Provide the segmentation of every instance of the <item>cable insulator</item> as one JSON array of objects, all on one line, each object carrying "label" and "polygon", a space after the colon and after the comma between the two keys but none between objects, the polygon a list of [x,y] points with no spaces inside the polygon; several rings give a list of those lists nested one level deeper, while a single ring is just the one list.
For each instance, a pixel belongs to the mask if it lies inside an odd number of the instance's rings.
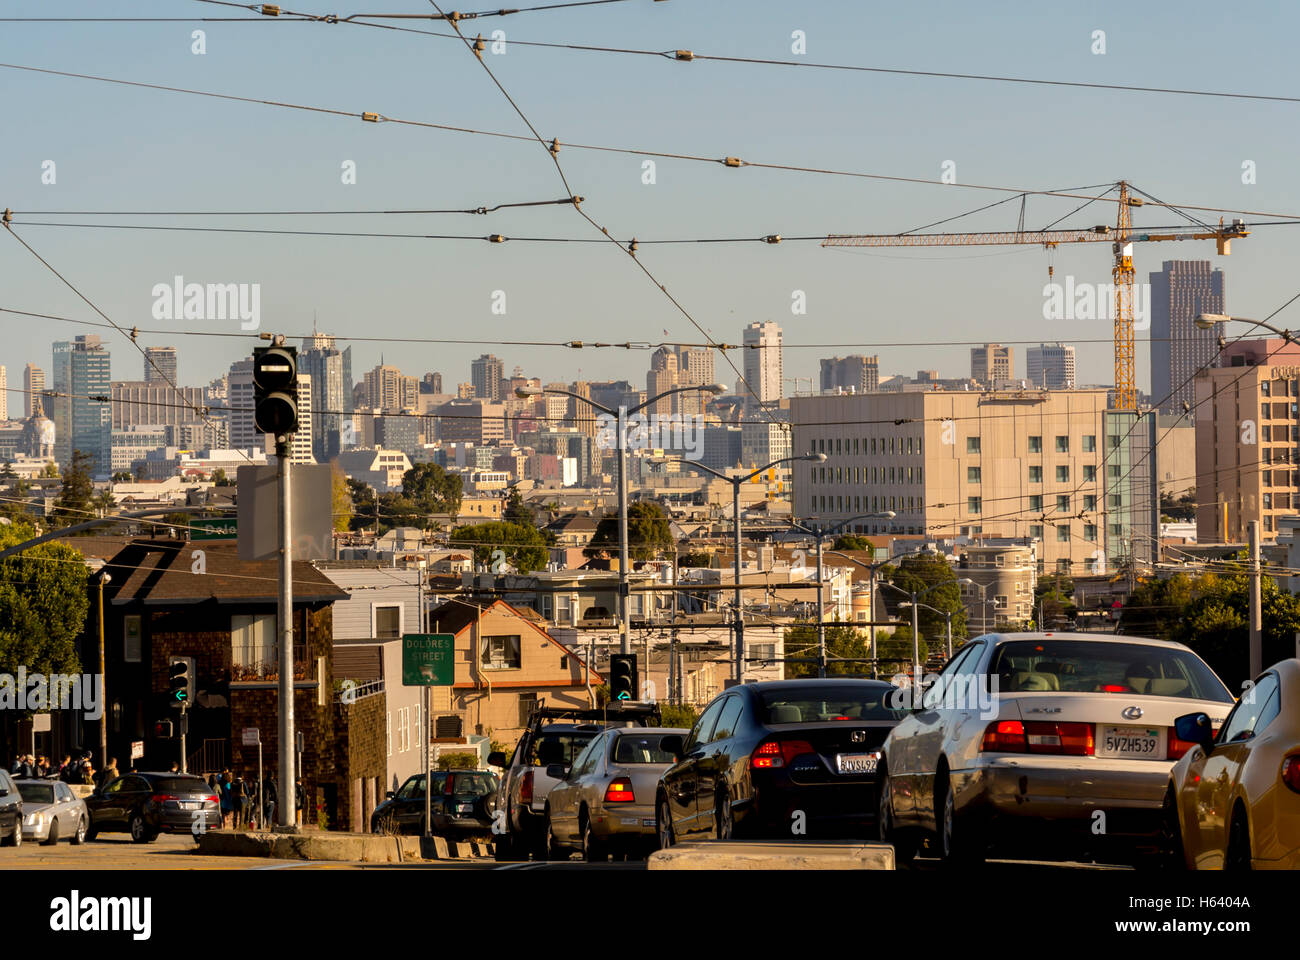
[{"label": "cable insulator", "polygon": [[691,61],[695,59],[695,56],[691,50],[676,50],[674,58],[679,61]]},{"label": "cable insulator", "polygon": [[585,197],[576,195],[570,198],[570,202],[572,202],[575,207],[579,205],[585,201]]},{"label": "cable insulator", "polygon": [[2,221],[4,224],[8,224],[12,222],[12,209],[6,208],[3,213]]},{"label": "cable insulator", "polygon": [[376,113],[368,112],[363,112],[361,116],[361,120],[368,122],[378,122],[380,116]]},{"label": "cable insulator", "polygon": [[738,167],[742,166],[742,162],[740,158],[736,157],[727,157],[721,162],[728,167]]},{"label": "cable insulator", "polygon": [[560,147],[558,139],[553,139],[550,144],[549,149],[550,153],[554,156],[558,155]]},{"label": "cable insulator", "polygon": [[584,347],[584,342],[580,340],[574,340],[567,344],[570,348],[579,349]]},{"label": "cable insulator", "polygon": [[638,246],[637,242],[635,238],[633,238],[628,247],[628,251],[634,256]]},{"label": "cable insulator", "polygon": [[488,241],[492,243],[504,243],[507,238],[500,234],[492,234],[487,237]]},{"label": "cable insulator", "polygon": [[476,38],[473,46],[473,50],[476,56],[481,60],[484,51],[486,47],[485,43],[480,32]]},{"label": "cable insulator", "polygon": [[262,3],[260,13],[265,16],[278,17],[281,11],[279,6],[274,4],[263,4]]},{"label": "cable insulator", "polygon": [[783,238],[778,234],[773,234],[765,237],[764,242],[771,244],[779,244]]}]

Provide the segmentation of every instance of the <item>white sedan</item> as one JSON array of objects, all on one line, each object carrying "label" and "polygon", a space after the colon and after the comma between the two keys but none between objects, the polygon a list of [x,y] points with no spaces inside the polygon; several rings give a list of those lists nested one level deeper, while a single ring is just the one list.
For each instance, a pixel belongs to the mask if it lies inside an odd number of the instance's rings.
[{"label": "white sedan", "polygon": [[24,841],[33,841],[53,845],[63,838],[79,845],[85,841],[90,819],[85,802],[74,795],[66,782],[50,779],[23,779],[15,781],[23,801],[22,837]]},{"label": "white sedan", "polygon": [[1174,736],[1175,718],[1193,712],[1205,712],[1217,728],[1232,707],[1235,698],[1211,669],[1186,646],[1166,641],[1067,633],[989,634],[969,641],[951,659],[923,699],[891,732],[883,745],[879,823],[881,839],[894,844],[900,860],[909,859],[924,838],[933,837],[940,856],[947,861],[978,861],[989,853],[1107,857],[1118,850],[1124,857],[1159,850],[1162,805],[1172,765],[1193,746]]}]

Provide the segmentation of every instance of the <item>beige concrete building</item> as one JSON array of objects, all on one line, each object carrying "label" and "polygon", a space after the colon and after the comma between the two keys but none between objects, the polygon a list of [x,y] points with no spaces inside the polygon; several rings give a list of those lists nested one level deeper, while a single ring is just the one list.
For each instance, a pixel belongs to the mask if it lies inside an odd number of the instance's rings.
[{"label": "beige concrete building", "polygon": [[962,548],[953,569],[957,578],[970,580],[974,583],[961,585],[963,605],[966,609],[969,635],[973,637],[993,631],[1006,624],[1034,619],[1033,601],[1037,580],[1037,541],[1023,544],[973,545]]},{"label": "beige concrete building", "polygon": [[1156,477],[1161,494],[1170,496],[1176,499],[1187,493],[1194,492],[1196,487],[1196,429],[1194,424],[1181,416],[1158,414],[1156,428]]},{"label": "beige concrete building", "polygon": [[894,511],[894,520],[865,520],[849,525],[854,532],[1040,539],[1039,570],[1089,570],[1105,559],[1105,504],[1102,498],[1106,389],[1077,390],[934,391],[792,398],[793,454],[823,453],[826,463],[795,463],[794,514],[829,524],[880,511]]},{"label": "beige concrete building", "polygon": [[1261,540],[1273,541],[1277,539],[1279,517],[1292,514],[1300,504],[1300,464],[1296,452],[1300,433],[1300,347],[1278,338],[1233,342],[1220,355],[1223,366],[1203,370],[1195,377],[1197,540],[1201,544],[1246,542],[1251,520],[1260,520]]},{"label": "beige concrete building", "polygon": [[993,343],[989,343],[981,346],[971,348],[971,378],[979,383],[992,386],[999,381],[1014,379],[1014,348]]}]

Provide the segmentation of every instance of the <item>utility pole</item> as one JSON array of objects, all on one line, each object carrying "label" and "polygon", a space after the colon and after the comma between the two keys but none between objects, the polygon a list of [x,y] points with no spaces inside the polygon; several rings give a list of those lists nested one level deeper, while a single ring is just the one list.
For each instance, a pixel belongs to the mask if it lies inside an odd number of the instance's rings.
[{"label": "utility pole", "polygon": [[1250,568],[1249,623],[1249,677],[1252,681],[1263,672],[1262,655],[1262,599],[1260,563],[1260,532],[1258,520],[1251,520],[1249,524]]},{"label": "utility pole", "polygon": [[741,543],[740,482],[732,482],[733,493],[734,567],[735,588],[734,593],[734,602],[736,615],[735,630],[735,642],[733,680],[739,685],[743,680],[744,658],[744,630],[743,601],[741,583],[742,572]]},{"label": "utility pole", "polygon": [[[98,622],[99,654],[100,698],[104,707],[99,724],[101,759],[100,770],[106,769],[108,764],[107,745],[107,728],[109,713],[107,708],[106,685],[106,659],[104,605],[104,585],[111,581],[111,575],[106,571],[102,571],[99,576],[99,599]],[[182,747],[182,759],[184,753]]]},{"label": "utility pole", "polygon": [[618,582],[620,654],[630,653],[628,610],[629,591],[628,572],[628,519],[627,496],[627,449],[626,445],[627,405],[619,405],[617,422],[619,537],[620,560]]},{"label": "utility pole", "polygon": [[[423,743],[426,775],[424,792],[425,798],[424,828],[422,832],[425,838],[431,838],[432,751],[431,746],[431,732],[429,728],[431,723],[432,688],[427,685],[423,687],[425,721],[423,733]],[[427,617],[425,605],[424,580],[426,565],[425,559],[421,558],[417,563],[418,599],[419,608],[416,616],[421,634],[427,633]]]},{"label": "utility pole", "polygon": [[817,570],[816,574],[817,596],[817,631],[818,653],[818,677],[823,679],[826,675],[826,659],[824,626],[823,593],[822,546],[823,534],[819,530],[816,536],[816,558]]},{"label": "utility pole", "polygon": [[294,744],[295,721],[294,716],[293,616],[291,511],[291,471],[289,434],[276,436],[276,445],[280,506],[278,522],[280,543],[278,612],[280,632],[279,683],[280,714],[279,719],[279,757],[280,779],[278,800],[279,826],[288,829],[296,826],[296,783]]}]

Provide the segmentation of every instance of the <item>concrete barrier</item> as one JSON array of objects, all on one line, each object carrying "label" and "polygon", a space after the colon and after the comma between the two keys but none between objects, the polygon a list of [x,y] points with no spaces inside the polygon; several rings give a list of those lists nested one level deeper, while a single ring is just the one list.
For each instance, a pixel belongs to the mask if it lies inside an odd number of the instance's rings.
[{"label": "concrete barrier", "polygon": [[419,860],[463,859],[493,856],[490,845],[477,841],[450,841],[440,836],[429,838],[407,835],[358,834],[310,831],[299,834],[284,834],[216,829],[208,831],[198,838],[198,853],[206,855],[259,857],[319,861],[398,863]]},{"label": "concrete barrier", "polygon": [[749,842],[726,841],[700,841],[683,843],[652,853],[646,865],[653,870],[895,870],[894,846],[880,843],[763,841]]}]

